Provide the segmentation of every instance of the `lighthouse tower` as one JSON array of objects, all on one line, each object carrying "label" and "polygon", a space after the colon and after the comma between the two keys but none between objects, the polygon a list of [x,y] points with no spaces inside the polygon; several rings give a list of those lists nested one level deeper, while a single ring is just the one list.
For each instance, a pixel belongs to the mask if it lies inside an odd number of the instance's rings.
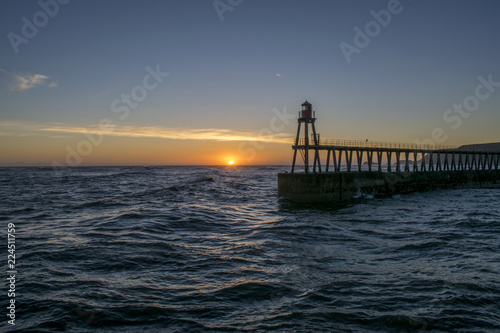
[{"label": "lighthouse tower", "polygon": [[[318,171],[321,172],[320,158],[318,149],[319,141],[319,136],[316,132],[315,125],[316,118],[315,117],[315,111],[312,110],[312,104],[306,100],[301,106],[301,111],[299,111],[297,134],[296,136],[295,145],[292,147],[294,151],[292,167],[292,174],[295,170],[295,166],[297,154],[299,150],[304,161],[304,170],[306,173],[310,173],[309,166],[309,150],[314,150],[313,172],[316,172],[316,167],[318,167]],[[304,124],[304,135],[303,139],[300,138],[302,124]],[[311,128],[312,132],[309,132],[309,125]],[[309,137],[309,133],[311,133],[311,138]]]}]

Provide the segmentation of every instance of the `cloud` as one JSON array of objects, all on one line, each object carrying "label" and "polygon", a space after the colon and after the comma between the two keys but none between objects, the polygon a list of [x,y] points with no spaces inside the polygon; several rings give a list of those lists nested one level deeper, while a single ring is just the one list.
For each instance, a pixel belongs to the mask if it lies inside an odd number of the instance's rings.
[{"label": "cloud", "polygon": [[179,128],[174,128],[146,126],[119,126],[113,125],[109,128],[105,130],[101,130],[98,125],[84,127],[70,126],[61,124],[42,128],[41,131],[47,131],[63,133],[87,133],[100,134],[112,136],[131,137],[142,137],[168,139],[187,140],[220,141],[258,141],[291,144],[292,138],[286,133],[276,133],[273,135],[260,135],[259,132],[245,131],[235,131],[228,129],[219,129],[215,128],[201,129]]},{"label": "cloud", "polygon": [[45,75],[39,74],[33,74],[16,73],[10,72],[0,67],[0,72],[6,73],[9,77],[10,85],[10,91],[21,92],[30,89],[34,88],[34,87],[46,85],[50,88],[55,88],[58,86],[58,82],[56,81],[47,82],[50,77]]},{"label": "cloud", "polygon": [[9,137],[23,137],[37,135],[37,133],[43,128],[43,124],[37,124],[32,122],[10,121],[1,121],[0,126],[0,136]]},{"label": "cloud", "polygon": [[29,89],[33,88],[37,86],[46,84],[46,80],[50,78],[50,77],[40,74],[36,74],[32,75],[28,74],[13,74],[14,81],[11,87],[11,91],[16,91],[20,92]]},{"label": "cloud", "polygon": [[111,92],[111,90],[109,90],[107,91],[98,93],[94,95],[90,95],[89,98],[92,99],[97,99],[97,98],[105,96],[110,94]]},{"label": "cloud", "polygon": [[23,133],[29,133],[31,136],[34,133],[53,133],[57,135],[65,133],[74,134],[82,134],[86,133],[95,134],[101,134],[105,136],[127,137],[138,138],[154,138],[184,140],[219,141],[254,141],[274,143],[291,144],[293,139],[288,133],[276,133],[273,135],[261,134],[257,131],[236,131],[228,129],[209,128],[205,129],[181,128],[173,128],[153,126],[126,126],[110,125],[107,129],[101,130],[98,125],[84,126],[75,126],[64,124],[45,124],[29,122],[2,122],[0,126],[0,135],[7,135],[18,136]]}]

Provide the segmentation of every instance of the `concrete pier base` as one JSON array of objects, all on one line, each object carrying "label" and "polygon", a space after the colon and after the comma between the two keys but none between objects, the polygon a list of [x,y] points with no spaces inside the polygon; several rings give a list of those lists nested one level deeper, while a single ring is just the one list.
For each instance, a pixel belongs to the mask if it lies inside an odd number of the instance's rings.
[{"label": "concrete pier base", "polygon": [[357,172],[311,173],[278,173],[278,197],[284,197],[296,203],[323,203],[345,201],[362,194],[382,194],[387,195],[443,188],[500,188],[500,170],[474,170],[470,171],[447,171],[417,172],[371,172],[367,171]]}]

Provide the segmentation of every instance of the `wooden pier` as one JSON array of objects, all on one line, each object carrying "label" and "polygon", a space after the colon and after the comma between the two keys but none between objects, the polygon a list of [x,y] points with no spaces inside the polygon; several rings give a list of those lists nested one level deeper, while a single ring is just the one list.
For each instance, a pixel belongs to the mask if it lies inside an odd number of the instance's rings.
[{"label": "wooden pier", "polygon": [[[388,172],[413,171],[453,171],[488,170],[498,170],[500,162],[500,152],[495,152],[479,149],[458,148],[439,146],[430,146],[411,144],[404,144],[321,139],[318,137],[311,146],[306,140],[298,139],[292,147],[296,155],[297,151],[303,156],[305,173],[310,172],[309,160],[305,158],[312,150],[314,158],[311,172],[338,172],[343,171],[342,162],[347,172],[358,171],[384,171]],[[324,171],[322,167],[320,153],[326,151],[326,158]],[[296,171],[296,158],[292,166],[292,173]]]},{"label": "wooden pier", "polygon": [[[328,203],[347,200],[367,193],[390,194],[403,193],[440,188],[500,188],[500,151],[494,151],[487,145],[457,147],[391,143],[324,139],[317,132],[315,126],[316,118],[311,104],[306,101],[299,112],[297,134],[292,148],[294,152],[291,173],[278,173],[278,196],[300,203]],[[297,155],[302,157],[304,164],[304,172],[297,172]],[[305,131],[301,139],[301,128]]]}]

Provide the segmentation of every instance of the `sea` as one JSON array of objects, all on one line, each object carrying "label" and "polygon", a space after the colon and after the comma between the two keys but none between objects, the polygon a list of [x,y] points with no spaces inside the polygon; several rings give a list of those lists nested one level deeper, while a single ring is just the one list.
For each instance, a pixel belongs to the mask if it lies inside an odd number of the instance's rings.
[{"label": "sea", "polygon": [[[0,332],[346,332],[500,332],[500,189],[437,190],[382,198],[363,195],[341,206],[295,204],[277,197],[277,173],[290,170],[288,166],[168,167],[79,167],[55,170],[41,167],[0,168],[0,185],[3,264],[2,304]],[[15,236],[15,266],[8,267],[8,233]],[[8,280],[13,270],[15,295],[7,297],[13,282]],[[12,299],[15,303],[15,322],[9,316]]]}]

